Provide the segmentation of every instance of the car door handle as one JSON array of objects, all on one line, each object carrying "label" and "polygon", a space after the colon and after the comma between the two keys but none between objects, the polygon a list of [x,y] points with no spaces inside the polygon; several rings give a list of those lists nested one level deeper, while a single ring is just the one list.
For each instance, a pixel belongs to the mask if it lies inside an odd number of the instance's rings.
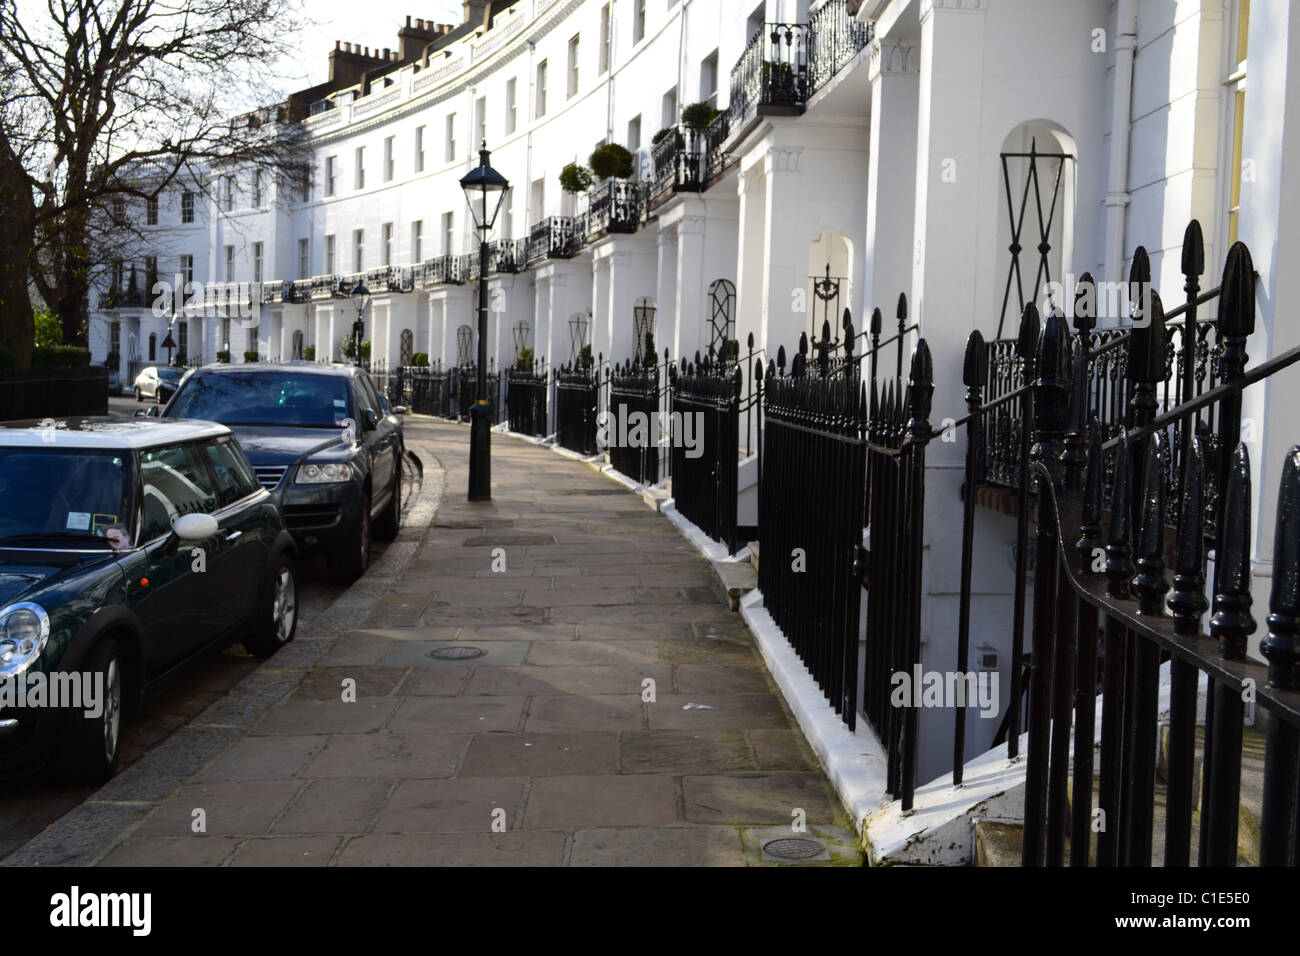
[{"label": "car door handle", "polygon": [[234,531],[234,532],[226,536],[225,540],[228,542],[233,541],[241,537],[243,533],[242,531]]}]

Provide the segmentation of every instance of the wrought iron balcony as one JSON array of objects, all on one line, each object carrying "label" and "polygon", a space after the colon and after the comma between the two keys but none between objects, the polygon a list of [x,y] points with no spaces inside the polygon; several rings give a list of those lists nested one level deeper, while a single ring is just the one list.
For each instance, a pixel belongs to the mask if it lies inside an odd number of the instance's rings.
[{"label": "wrought iron balcony", "polygon": [[288,302],[299,304],[307,303],[312,297],[313,280],[309,279],[295,280],[289,284]]},{"label": "wrought iron balcony", "polygon": [[648,212],[646,190],[642,184],[621,180],[611,180],[600,186],[595,193],[586,216],[585,234],[593,238],[605,233],[633,233],[645,222]]},{"label": "wrought iron balcony", "polygon": [[874,34],[874,24],[860,22],[848,12],[845,0],[830,0],[810,15],[808,27],[808,55],[811,93],[822,88],[870,42]]},{"label": "wrought iron balcony", "polygon": [[703,143],[703,135],[701,131],[682,126],[676,126],[657,143],[652,144],[653,177],[650,189],[651,204],[661,200],[670,192],[697,191],[701,188],[701,163]]},{"label": "wrought iron balcony", "polygon": [[287,281],[272,281],[264,281],[261,285],[260,297],[262,302],[270,304],[277,304],[291,301],[291,284]]},{"label": "wrought iron balcony", "polygon": [[704,180],[706,186],[711,183],[733,163],[735,157],[723,147],[731,132],[730,115],[728,111],[721,111],[703,132],[705,169]]},{"label": "wrought iron balcony", "polygon": [[496,240],[490,243],[490,264],[492,272],[503,273],[518,273],[526,268],[529,240],[521,238],[516,240]]},{"label": "wrought iron balcony", "polygon": [[770,23],[753,36],[731,73],[731,101],[728,109],[731,131],[741,130],[755,115],[797,115],[802,113],[810,91],[808,63],[808,24]]},{"label": "wrought iron balcony", "polygon": [[544,219],[532,227],[528,241],[528,262],[547,258],[570,258],[576,254],[580,243],[575,234],[575,217],[567,216],[552,216]]},{"label": "wrought iron balcony", "polygon": [[315,300],[320,300],[332,298],[339,283],[338,277],[333,275],[314,276],[310,281],[310,299]]},{"label": "wrought iron balcony", "polygon": [[150,304],[149,292],[132,286],[124,289],[110,287],[101,294],[98,307],[102,310],[111,310],[121,308],[144,308]]}]

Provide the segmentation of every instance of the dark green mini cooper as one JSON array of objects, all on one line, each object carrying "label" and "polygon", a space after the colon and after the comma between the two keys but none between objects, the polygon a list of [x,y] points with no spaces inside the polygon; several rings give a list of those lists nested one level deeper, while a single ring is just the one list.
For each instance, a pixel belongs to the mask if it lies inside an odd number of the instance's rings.
[{"label": "dark green mini cooper", "polygon": [[158,678],[213,645],[240,642],[254,655],[268,656],[294,638],[297,615],[294,544],[275,505],[227,427],[207,422],[168,420],[53,419],[40,422],[0,423],[0,776],[28,772],[52,760],[65,777],[96,782],[112,776],[118,763],[123,715]]}]

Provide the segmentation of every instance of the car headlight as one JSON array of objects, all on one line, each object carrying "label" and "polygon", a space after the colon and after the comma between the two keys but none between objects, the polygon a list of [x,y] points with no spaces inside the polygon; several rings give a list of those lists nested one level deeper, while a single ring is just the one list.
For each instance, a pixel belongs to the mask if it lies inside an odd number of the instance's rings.
[{"label": "car headlight", "polygon": [[36,604],[24,602],[9,606],[0,611],[0,675],[15,676],[25,671],[40,655],[48,640],[50,628],[48,615],[42,607]]},{"label": "car headlight", "polygon": [[302,484],[329,483],[349,481],[353,473],[351,467],[344,463],[309,463],[299,468],[295,482]]}]

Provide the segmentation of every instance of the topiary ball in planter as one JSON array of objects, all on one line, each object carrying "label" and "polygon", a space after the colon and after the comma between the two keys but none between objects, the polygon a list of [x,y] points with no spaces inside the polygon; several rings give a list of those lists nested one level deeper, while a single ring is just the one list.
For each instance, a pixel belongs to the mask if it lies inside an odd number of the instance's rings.
[{"label": "topiary ball in planter", "polygon": [[574,193],[584,192],[590,189],[594,182],[591,170],[577,163],[568,163],[562,170],[559,177],[560,185],[565,192]]},{"label": "topiary ball in planter", "polygon": [[685,126],[698,130],[706,128],[720,112],[705,100],[686,106],[682,112],[682,121]]},{"label": "topiary ball in planter", "polygon": [[612,178],[625,179],[631,176],[634,170],[634,155],[624,147],[613,142],[597,148],[589,157],[590,168],[597,178],[604,180]]}]

